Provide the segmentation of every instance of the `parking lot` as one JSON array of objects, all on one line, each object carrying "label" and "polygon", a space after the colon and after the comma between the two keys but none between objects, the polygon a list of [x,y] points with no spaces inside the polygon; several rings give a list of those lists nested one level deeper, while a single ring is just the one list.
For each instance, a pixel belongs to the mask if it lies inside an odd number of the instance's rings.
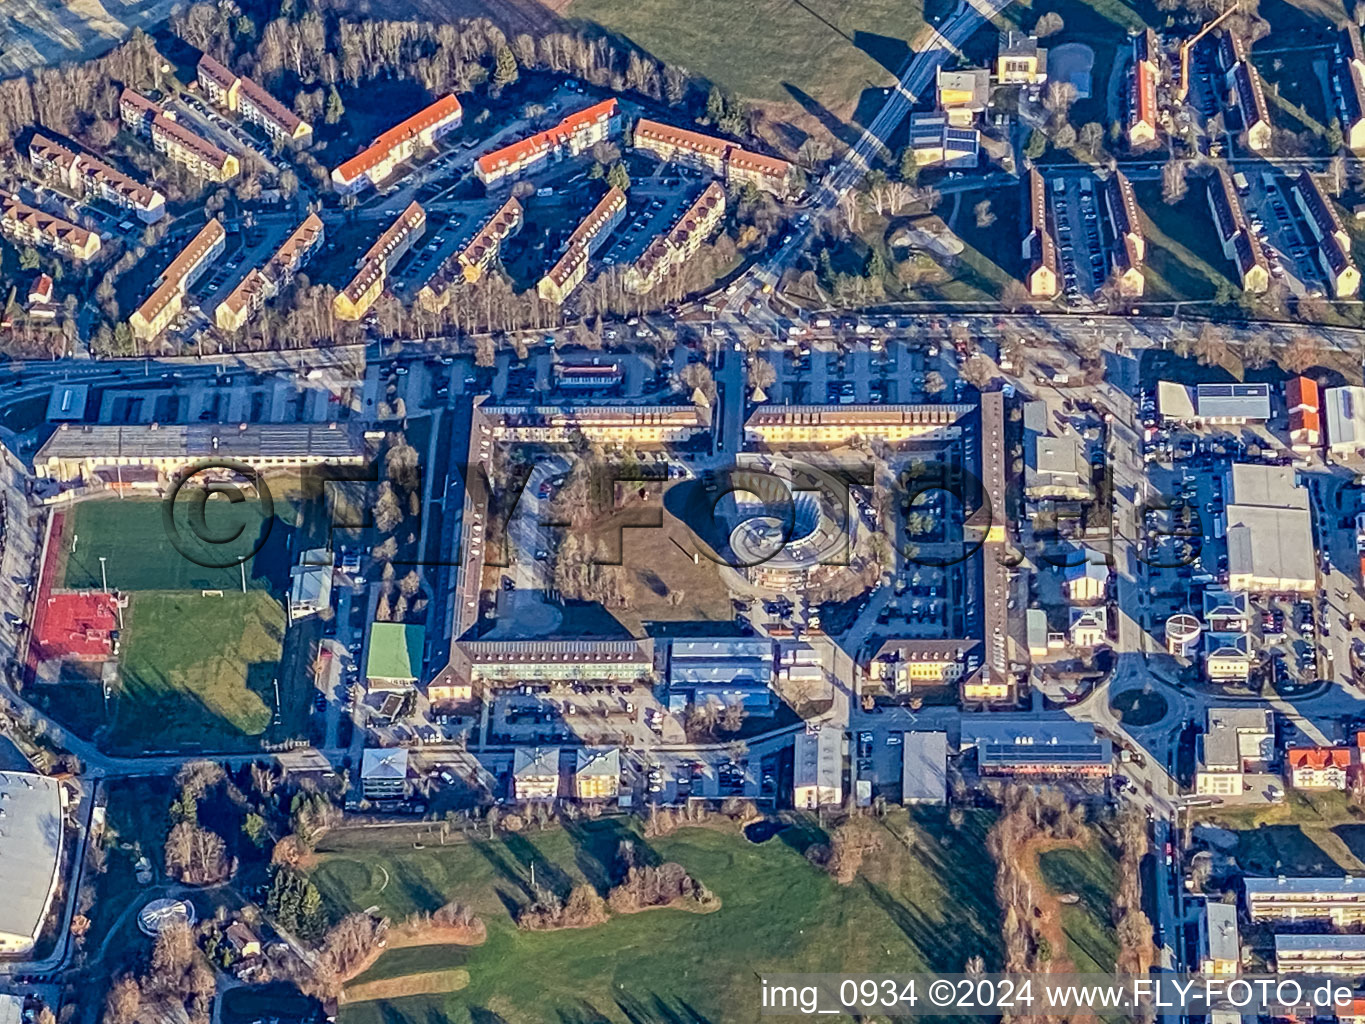
[{"label": "parking lot", "polygon": [[1097,181],[1092,174],[1080,176],[1053,176],[1049,183],[1049,195],[1057,241],[1063,288],[1066,297],[1073,301],[1091,297],[1103,284],[1107,276],[1108,229],[1102,223]]},{"label": "parking lot", "polygon": [[656,237],[671,228],[688,206],[700,195],[701,189],[694,187],[683,188],[681,183],[676,187],[647,184],[632,188],[625,217],[607,242],[597,254],[598,261],[605,267],[618,266],[627,267],[634,263]]},{"label": "parking lot", "polygon": [[1268,170],[1258,173],[1253,172],[1238,176],[1238,190],[1242,197],[1250,227],[1262,242],[1273,278],[1287,284],[1291,292],[1297,295],[1306,292],[1322,294],[1325,288],[1323,273],[1316,256],[1316,243],[1293,198],[1291,180]]},{"label": "parking lot", "polygon": [[[481,222],[477,211],[446,213],[433,210],[427,212],[427,224],[424,236],[402,260],[388,280],[388,288],[404,302],[411,302],[417,293],[437,272],[447,260],[462,250],[474,236]],[[489,212],[496,208],[493,204],[488,204]]]}]

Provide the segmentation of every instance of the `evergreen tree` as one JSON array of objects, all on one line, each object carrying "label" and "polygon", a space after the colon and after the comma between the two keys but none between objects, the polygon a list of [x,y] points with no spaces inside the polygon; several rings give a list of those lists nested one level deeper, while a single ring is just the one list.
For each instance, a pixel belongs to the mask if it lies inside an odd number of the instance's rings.
[{"label": "evergreen tree", "polygon": [[623,191],[628,191],[630,187],[630,180],[628,172],[623,163],[617,161],[607,173],[606,180],[610,186],[621,189]]},{"label": "evergreen tree", "polygon": [[499,89],[514,83],[519,79],[519,68],[515,55],[509,46],[503,45],[497,52],[493,81],[493,85]]},{"label": "evergreen tree", "polygon": [[719,87],[713,85],[707,97],[705,122],[718,125],[725,115],[726,107],[724,96]]},{"label": "evergreen tree", "polygon": [[325,109],[325,124],[332,125],[338,123],[346,111],[339,93],[334,84],[330,87]]},{"label": "evergreen tree", "polygon": [[881,281],[886,273],[886,267],[884,259],[879,250],[874,247],[870,251],[865,264],[865,276],[872,281]]}]

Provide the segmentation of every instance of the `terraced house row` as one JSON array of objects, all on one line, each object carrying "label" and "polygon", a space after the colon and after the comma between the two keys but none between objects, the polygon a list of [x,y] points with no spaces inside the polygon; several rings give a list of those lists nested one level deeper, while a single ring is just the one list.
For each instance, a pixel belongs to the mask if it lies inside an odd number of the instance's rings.
[{"label": "terraced house row", "polygon": [[662,159],[707,169],[734,187],[748,183],[783,198],[793,192],[795,172],[793,165],[783,160],[748,151],[728,140],[642,118],[636,122],[632,142],[634,147],[654,154]]},{"label": "terraced house row", "polygon": [[366,314],[383,292],[388,276],[398,262],[425,233],[426,213],[418,203],[412,202],[362,257],[356,275],[334,298],[334,310],[339,319],[351,321],[359,320]]},{"label": "terraced house row", "polygon": [[462,106],[454,94],[445,96],[383,133],[368,147],[333,170],[331,179],[334,190],[342,194],[353,194],[380,185],[394,173],[399,164],[427,148],[462,123]]},{"label": "terraced house row", "polygon": [[312,128],[308,123],[297,116],[267,91],[251,79],[237,75],[206,53],[197,66],[198,83],[210,101],[223,108],[240,114],[246,122],[257,125],[272,139],[281,139],[287,142],[304,142],[312,135]]},{"label": "terraced house row", "polygon": [[1236,264],[1243,290],[1257,295],[1266,291],[1270,280],[1269,264],[1260,241],[1249,226],[1242,203],[1231,178],[1221,166],[1209,179],[1207,189],[1209,203],[1216,231],[1225,256]]},{"label": "terraced house row", "polygon": [[556,263],[537,284],[537,292],[543,300],[561,305],[586,276],[591,256],[623,218],[627,204],[625,193],[613,186],[604,197],[578,226],[570,237],[564,252]]},{"label": "terraced house row", "polygon": [[438,312],[449,304],[451,289],[459,279],[475,284],[497,259],[504,241],[518,232],[523,224],[523,207],[515,197],[508,199],[481,227],[469,243],[446,258],[433,276],[418,292],[417,299],[424,308],[432,312]]},{"label": "terraced house row", "polygon": [[126,87],[120,97],[120,116],[125,125],[135,133],[150,139],[156,151],[187,168],[196,176],[215,183],[232,181],[240,172],[240,162],[236,156],[225,152],[212,143],[181,125],[150,100]]},{"label": "terraced house row", "polygon": [[621,129],[621,120],[616,99],[609,99],[567,116],[551,128],[534,134],[478,158],[475,164],[475,177],[487,187],[508,183],[547,164],[580,154],[599,142],[615,137]]},{"label": "terraced house row", "polygon": [[1352,297],[1359,291],[1361,280],[1360,273],[1350,255],[1350,240],[1336,210],[1323,193],[1310,172],[1302,170],[1292,189],[1296,203],[1303,214],[1316,242],[1316,253],[1322,269],[1332,289],[1332,296],[1339,299]]},{"label": "terraced house row", "polygon": [[673,270],[681,266],[720,225],[724,217],[726,205],[726,192],[718,182],[711,182],[696,201],[687,209],[675,225],[654,239],[639,258],[625,273],[624,287],[635,294],[644,294],[650,291]]},{"label": "terraced house row", "polygon": [[221,223],[213,217],[174,259],[158,279],[157,285],[149,297],[129,318],[129,326],[135,338],[149,342],[162,333],[182,311],[184,298],[190,288],[226,248],[226,233]]},{"label": "terraced house row", "polygon": [[310,212],[301,224],[284,242],[263,267],[252,269],[243,280],[215,309],[215,321],[218,327],[225,330],[239,330],[270,299],[275,297],[288,286],[298,272],[322,246],[325,240],[324,224],[317,214]]},{"label": "terraced house row", "polygon": [[102,200],[133,213],[144,223],[156,223],[166,214],[166,203],[164,194],[139,182],[92,155],[77,152],[35,132],[29,146],[29,158],[36,172],[49,181],[55,181],[81,198]]},{"label": "terraced house row", "polygon": [[25,203],[17,195],[5,194],[0,202],[0,233],[18,245],[29,245],[51,251],[64,258],[78,262],[90,260],[100,251],[101,241],[97,234]]}]

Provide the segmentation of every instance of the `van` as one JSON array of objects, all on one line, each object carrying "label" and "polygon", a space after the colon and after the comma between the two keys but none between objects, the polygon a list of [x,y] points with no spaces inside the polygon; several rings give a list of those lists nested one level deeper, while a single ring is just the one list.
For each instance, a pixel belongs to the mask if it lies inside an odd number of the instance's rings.
[{"label": "van", "polygon": [[542,187],[537,189],[536,193],[537,197],[544,198],[549,197],[554,195],[554,189],[550,187]]},{"label": "van", "polygon": [[1250,191],[1250,185],[1245,173],[1238,171],[1233,176],[1233,182],[1239,195],[1244,196],[1248,195]]}]

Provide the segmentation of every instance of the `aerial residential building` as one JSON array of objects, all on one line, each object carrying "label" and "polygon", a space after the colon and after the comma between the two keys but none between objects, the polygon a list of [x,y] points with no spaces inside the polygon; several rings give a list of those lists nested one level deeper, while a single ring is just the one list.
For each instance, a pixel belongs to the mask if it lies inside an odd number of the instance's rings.
[{"label": "aerial residential building", "polygon": [[211,142],[191,131],[144,97],[130,89],[125,88],[120,98],[120,114],[126,126],[131,130],[150,139],[156,151],[184,166],[195,176],[214,183],[224,183],[236,177],[240,171],[240,162],[236,156],[225,152]]},{"label": "aerial residential building", "polygon": [[653,641],[647,638],[642,640],[464,640],[455,642],[451,653],[452,669],[456,675],[473,683],[483,683],[492,687],[547,681],[633,682],[652,673],[654,662]]},{"label": "aerial residential building", "polygon": [[433,145],[442,137],[459,127],[462,119],[462,107],[457,98],[452,94],[443,97],[380,135],[372,145],[334,169],[331,178],[334,190],[342,194],[351,194],[379,185],[394,173],[399,164]]},{"label": "aerial residential building", "polygon": [[1025,284],[1031,297],[1050,298],[1058,295],[1059,285],[1057,248],[1048,219],[1048,214],[1044,179],[1036,168],[1030,168],[1028,175],[1028,189],[1029,231],[1023,241],[1023,256],[1026,266]]},{"label": "aerial residential building", "polygon": [[1132,36],[1133,55],[1128,78],[1127,117],[1127,138],[1130,147],[1138,147],[1155,142],[1157,134],[1157,85],[1159,77],[1158,57],[1155,33],[1149,28]]},{"label": "aerial residential building", "polygon": [[1272,132],[1260,74],[1248,59],[1240,37],[1230,31],[1224,31],[1219,39],[1218,59],[1225,72],[1225,83],[1232,106],[1237,110],[1242,129],[1246,132],[1248,147],[1257,152],[1270,147]]},{"label": "aerial residential building", "polygon": [[1255,294],[1263,293],[1269,287],[1270,269],[1260,241],[1249,227],[1242,204],[1231,178],[1220,166],[1208,180],[1207,195],[1217,235],[1225,256],[1236,264],[1243,291]]},{"label": "aerial residential building", "polygon": [[1069,609],[1070,626],[1069,631],[1069,638],[1072,646],[1081,649],[1092,649],[1108,643],[1108,613],[1104,606],[1079,608],[1073,607]]},{"label": "aerial residential building", "polygon": [[1109,776],[1112,772],[1113,748],[1110,740],[1099,735],[1093,724],[1059,716],[1041,716],[986,713],[962,715],[961,749],[964,753],[973,748],[977,749],[978,767],[982,775],[1055,776]]},{"label": "aerial residential building", "polygon": [[967,69],[948,71],[939,66],[936,75],[936,103],[938,111],[946,116],[950,124],[956,127],[970,127],[987,108],[990,96],[990,72],[986,69]]},{"label": "aerial residential building", "polygon": [[864,668],[865,677],[869,685],[878,686],[895,695],[910,695],[928,689],[956,686],[967,674],[976,670],[980,664],[979,642],[973,640],[899,639],[884,641]]},{"label": "aerial residential building", "polygon": [[703,706],[713,704],[721,708],[737,703],[752,713],[766,714],[772,712],[774,700],[772,688],[775,669],[774,645],[770,638],[734,638],[719,637],[702,639],[675,638],[669,646],[668,682],[669,708],[681,714],[689,705]]},{"label": "aerial residential building", "polygon": [[749,183],[762,190],[784,197],[792,190],[794,167],[782,159],[754,153],[724,139],[642,118],[636,122],[632,138],[634,148],[652,153],[661,159],[704,168],[719,176],[723,173],[731,186]]},{"label": "aerial residential building", "polygon": [[1351,876],[1319,877],[1282,877],[1244,877],[1243,882],[1248,916],[1252,922],[1319,922],[1337,928],[1355,927],[1365,923],[1365,879]]},{"label": "aerial residential building", "polygon": [[404,748],[367,748],[363,750],[360,776],[362,793],[367,800],[402,800],[407,794],[407,780],[409,763],[408,750]]},{"label": "aerial residential building", "polygon": [[550,164],[585,152],[597,143],[612,138],[620,132],[621,122],[617,101],[613,98],[568,115],[553,127],[524,138],[479,157],[475,162],[474,176],[487,187],[508,183]]},{"label": "aerial residential building", "polygon": [[1330,69],[1331,85],[1345,145],[1355,153],[1365,149],[1365,54],[1362,50],[1360,28],[1350,24],[1340,27]]},{"label": "aerial residential building", "polygon": [[1066,566],[1063,572],[1063,586],[1067,599],[1074,604],[1082,604],[1101,601],[1105,598],[1109,581],[1109,570],[1107,564],[1088,559],[1080,563]]},{"label": "aerial residential building", "polygon": [[1203,634],[1205,674],[1211,682],[1223,684],[1234,683],[1245,684],[1249,677],[1252,661],[1250,638],[1247,634],[1239,632],[1218,632],[1208,631]]},{"label": "aerial residential building", "polygon": [[577,748],[573,781],[575,798],[582,800],[615,800],[619,796],[621,771],[620,752],[618,747],[585,747]]},{"label": "aerial residential building", "polygon": [[909,145],[914,163],[920,166],[940,166],[948,168],[969,168],[978,166],[980,151],[980,131],[973,127],[954,126],[946,115],[932,113],[912,113],[909,118]]},{"label": "aerial residential building", "polygon": [[1348,773],[1351,763],[1351,750],[1344,747],[1311,747],[1307,748],[1290,748],[1285,751],[1285,770],[1290,785],[1296,789],[1345,791],[1347,784]]},{"label": "aerial residential building", "polygon": [[537,291],[542,300],[561,305],[586,276],[591,255],[597,250],[622,219],[626,209],[626,195],[620,188],[612,187],[570,236],[564,252],[555,264],[538,283]]},{"label": "aerial residential building", "polygon": [[512,775],[513,799],[520,801],[555,800],[559,794],[559,776],[560,747],[515,747],[513,754],[513,770]]},{"label": "aerial residential building", "polygon": [[1234,975],[1240,972],[1241,964],[1241,948],[1236,905],[1206,899],[1198,919],[1198,970],[1203,975]]},{"label": "aerial residential building", "polygon": [[1286,385],[1286,404],[1288,408],[1288,427],[1291,444],[1295,450],[1306,451],[1318,447],[1323,441],[1320,391],[1316,382],[1310,378],[1300,376],[1291,379]]},{"label": "aerial residential building", "polygon": [[1244,792],[1246,775],[1266,772],[1274,752],[1274,728],[1270,713],[1266,708],[1207,708],[1206,730],[1197,740],[1197,770],[1194,788],[1199,795],[1236,796]]},{"label": "aerial residential building", "polygon": [[421,625],[376,621],[370,626],[366,667],[367,684],[371,689],[401,691],[412,689],[418,680],[422,665],[425,630]]},{"label": "aerial residential building", "polygon": [[155,223],[165,214],[165,197],[161,192],[143,185],[94,156],[76,152],[40,134],[35,134],[30,142],[29,157],[36,171],[50,180],[55,180],[81,198],[102,200],[132,212],[144,223]]},{"label": "aerial residential building", "polygon": [[1225,487],[1226,505],[1225,514],[1229,579],[1228,590],[1267,593],[1312,593],[1316,588],[1317,566],[1313,548],[1308,491],[1298,483],[1293,468],[1253,464],[1233,464],[1228,470]]},{"label": "aerial residential building", "polygon": [[1312,174],[1307,170],[1302,170],[1293,187],[1295,200],[1318,244],[1318,259],[1331,285],[1334,298],[1345,298],[1354,295],[1360,287],[1360,273],[1350,255],[1350,238],[1345,231],[1337,211],[1321,190]]},{"label": "aerial residential building", "polygon": [[793,444],[828,446],[846,445],[856,437],[880,437],[890,445],[915,440],[957,439],[962,436],[962,418],[973,409],[968,405],[795,405],[770,408],[760,405],[745,422],[745,437],[751,443],[776,447]]},{"label": "aerial residential building", "polygon": [[947,733],[938,731],[909,731],[902,735],[902,803],[907,805],[922,804],[944,805],[947,800]]},{"label": "aerial residential building", "polygon": [[1327,449],[1335,455],[1344,456],[1352,454],[1365,446],[1365,387],[1351,385],[1326,389],[1325,395],[1325,421]]},{"label": "aerial residential building", "polygon": [[725,189],[718,183],[712,181],[672,227],[655,238],[636,262],[627,270],[623,283],[624,289],[639,294],[647,293],[668,275],[670,271],[681,266],[692,257],[700,246],[720,225],[724,217],[726,202]]},{"label": "aerial residential building", "polygon": [[212,218],[188,243],[160,276],[152,293],[129,318],[129,325],[134,337],[144,341],[153,339],[162,333],[181,312],[184,298],[188,291],[226,248],[226,232],[217,218]]},{"label": "aerial residential building", "polygon": [[1043,84],[1047,79],[1047,51],[1039,46],[1037,38],[1014,30],[1009,30],[999,35],[995,77],[1000,85],[1021,85],[1034,86]]},{"label": "aerial residential building", "polygon": [[4,810],[4,827],[0,831],[0,862],[5,863],[6,899],[0,902],[0,953],[8,955],[24,954],[33,950],[43,929],[61,878],[64,827],[63,820],[67,797],[61,783],[51,777],[26,772],[6,771],[0,774],[0,803]]},{"label": "aerial residential building", "polygon": [[245,121],[259,126],[269,138],[293,142],[305,141],[312,133],[311,126],[296,115],[250,78],[238,76],[206,53],[198,64],[197,73],[198,83],[211,102],[230,111],[239,113]]},{"label": "aerial residential building", "polygon": [[18,247],[27,245],[47,250],[74,262],[89,261],[100,251],[101,240],[99,235],[25,203],[17,195],[0,193],[0,232]]},{"label": "aerial residential building", "polygon": [[243,280],[215,309],[215,320],[218,327],[224,330],[238,330],[270,299],[276,296],[287,287],[297,273],[321,247],[325,239],[325,226],[317,214],[310,212],[299,227],[289,236],[263,267],[252,269]]},{"label": "aerial residential building", "polygon": [[451,253],[418,292],[417,297],[419,303],[430,312],[439,312],[450,303],[453,286],[461,279],[472,284],[478,282],[497,259],[504,241],[518,232],[523,222],[523,208],[517,198],[509,198],[479,230],[466,246]]},{"label": "aerial residential building", "polygon": [[710,426],[709,413],[688,402],[684,405],[640,406],[636,405],[553,406],[480,405],[480,429],[489,440],[554,444],[572,444],[580,439],[624,446],[657,446],[684,441]]},{"label": "aerial residential building", "polygon": [[1133,188],[1127,176],[1116,169],[1104,185],[1104,199],[1115,238],[1114,261],[1114,275],[1117,280],[1120,294],[1126,297],[1139,297],[1144,293],[1145,285],[1143,270],[1146,248],[1140,213]]},{"label": "aerial residential building", "polygon": [[1355,934],[1276,934],[1275,939],[1275,969],[1278,974],[1324,974],[1357,977],[1365,975],[1365,935]]},{"label": "aerial residential building", "polygon": [[366,314],[383,292],[389,275],[397,263],[424,234],[426,223],[426,213],[418,203],[412,202],[377,240],[361,259],[355,276],[334,298],[334,310],[341,320],[357,321]]},{"label": "aerial residential building", "polygon": [[843,732],[836,725],[810,727],[796,734],[793,769],[793,806],[798,809],[814,810],[827,806],[839,806],[843,800]]}]

